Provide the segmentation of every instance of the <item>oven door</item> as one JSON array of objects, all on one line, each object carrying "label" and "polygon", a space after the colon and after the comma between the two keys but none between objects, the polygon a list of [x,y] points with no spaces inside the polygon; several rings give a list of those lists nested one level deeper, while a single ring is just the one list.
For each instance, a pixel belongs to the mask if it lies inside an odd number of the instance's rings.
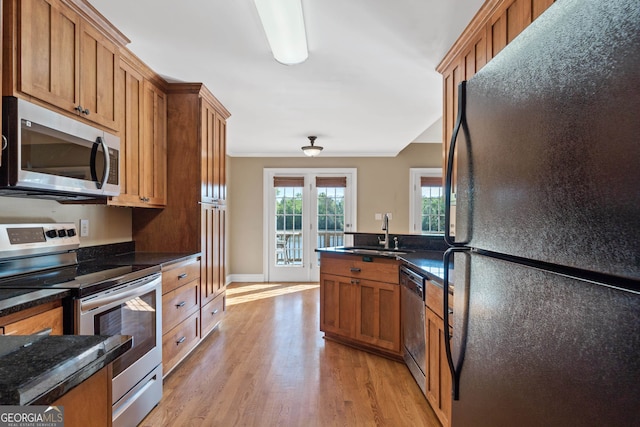
[{"label": "oven door", "polygon": [[[76,306],[77,319],[76,332],[81,335],[129,335],[133,337],[133,347],[113,362],[113,374],[112,395],[114,404],[139,384],[148,374],[161,365],[162,352],[161,347],[161,309],[162,305],[161,292],[161,274],[154,274],[78,300]],[[161,384],[161,376],[154,380]]]}]

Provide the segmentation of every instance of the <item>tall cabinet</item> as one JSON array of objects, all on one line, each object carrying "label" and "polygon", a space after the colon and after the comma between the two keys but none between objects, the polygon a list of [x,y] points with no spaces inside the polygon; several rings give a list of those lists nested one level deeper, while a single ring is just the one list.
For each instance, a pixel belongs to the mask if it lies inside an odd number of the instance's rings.
[{"label": "tall cabinet", "polygon": [[168,84],[167,99],[167,175],[170,179],[167,185],[167,205],[163,210],[135,209],[133,216],[133,235],[138,251],[201,252],[200,338],[206,336],[219,322],[224,311],[225,299],[225,268],[226,246],[225,242],[226,214],[226,120],[231,115],[203,84]]}]

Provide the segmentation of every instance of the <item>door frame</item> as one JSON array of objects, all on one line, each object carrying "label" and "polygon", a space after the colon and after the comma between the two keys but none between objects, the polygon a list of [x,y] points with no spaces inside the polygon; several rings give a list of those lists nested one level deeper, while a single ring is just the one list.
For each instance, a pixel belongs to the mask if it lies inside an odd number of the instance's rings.
[{"label": "door frame", "polygon": [[[317,207],[315,183],[308,182],[310,177],[321,176],[333,176],[346,175],[350,194],[350,200],[344,203],[349,203],[349,207],[345,206],[345,213],[350,210],[352,219],[349,223],[349,228],[345,223],[345,231],[352,231],[357,229],[357,168],[263,168],[263,269],[265,281],[268,282],[272,280],[274,266],[270,254],[270,238],[274,231],[273,227],[272,214],[275,208],[275,202],[272,196],[273,176],[305,176],[305,191],[309,194],[305,199],[303,195],[303,226],[306,227],[310,224],[315,227],[313,220]],[[303,252],[303,257],[306,261],[300,268],[306,270],[306,274],[302,274],[305,280],[298,280],[309,282],[319,280],[319,269],[311,246],[315,247],[315,241],[307,238]]]}]

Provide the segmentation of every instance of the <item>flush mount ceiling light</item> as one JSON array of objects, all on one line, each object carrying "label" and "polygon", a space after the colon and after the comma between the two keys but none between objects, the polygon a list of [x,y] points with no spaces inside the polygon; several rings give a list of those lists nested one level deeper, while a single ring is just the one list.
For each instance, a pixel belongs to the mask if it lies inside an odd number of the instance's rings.
[{"label": "flush mount ceiling light", "polygon": [[259,15],[270,46],[273,53],[274,58],[279,62],[286,65],[292,65],[304,62],[308,56],[306,36],[301,0],[254,0]]},{"label": "flush mount ceiling light", "polygon": [[310,141],[310,145],[306,146],[303,146],[302,149],[305,155],[312,157],[314,157],[320,154],[320,153],[323,149],[323,147],[319,146],[315,146],[314,143],[317,137],[315,136],[307,136]]}]

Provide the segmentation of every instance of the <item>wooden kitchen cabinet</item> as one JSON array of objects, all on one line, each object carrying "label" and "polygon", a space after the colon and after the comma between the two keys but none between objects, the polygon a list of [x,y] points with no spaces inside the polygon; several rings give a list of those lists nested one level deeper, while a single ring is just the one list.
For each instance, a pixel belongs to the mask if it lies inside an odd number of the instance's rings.
[{"label": "wooden kitchen cabinet", "polygon": [[152,72],[134,58],[123,58],[119,63],[116,90],[118,119],[117,124],[120,131],[120,150],[121,154],[120,177],[121,192],[119,196],[108,199],[108,205],[151,208],[163,208],[166,204],[167,191],[166,116],[166,93],[160,86],[151,82],[146,76]]},{"label": "wooden kitchen cabinet", "polygon": [[223,205],[213,205],[203,204],[201,217],[202,225],[202,244],[201,248],[202,256],[205,261],[202,267],[202,276],[205,280],[202,281],[202,292],[201,294],[203,305],[208,303],[225,290],[226,275],[225,262],[225,251],[226,207]]},{"label": "wooden kitchen cabinet", "polygon": [[330,254],[322,251],[320,267],[320,329],[324,332],[326,337],[334,339],[397,358],[402,358],[400,338],[400,308],[399,261],[390,258],[378,257],[365,257],[347,254]]},{"label": "wooden kitchen cabinet", "polygon": [[[471,78],[534,20],[550,6],[554,0],[487,0],[456,41],[437,67],[437,71],[443,75],[443,131],[444,171],[446,171],[449,149],[454,125],[457,117],[458,105],[458,86],[460,82]],[[453,191],[455,191],[457,160],[456,156],[453,167]]]},{"label": "wooden kitchen cabinet", "polygon": [[197,320],[200,340],[218,325],[225,309],[226,281],[225,263],[226,255],[226,168],[225,139],[226,119],[231,115],[202,84],[169,84],[167,88],[167,174],[170,178],[167,188],[167,206],[161,210],[136,209],[133,214],[133,236],[138,250],[200,253],[200,296]]},{"label": "wooden kitchen cabinet", "polygon": [[4,335],[29,335],[45,331],[51,329],[50,335],[63,335],[63,309],[61,301],[59,300],[26,309],[0,318],[0,329],[4,329]]},{"label": "wooden kitchen cabinet", "polygon": [[50,405],[55,406],[59,406],[64,407],[64,425],[68,427],[110,427],[112,424],[112,364],[109,364],[69,391]]},{"label": "wooden kitchen cabinet", "polygon": [[11,71],[4,81],[4,94],[36,99],[82,118],[116,131],[116,98],[115,93],[119,59],[119,51],[115,40],[123,41],[127,39],[112,27],[97,28],[80,15],[74,3],[57,0],[42,0],[24,1],[12,0],[5,3],[3,44],[4,60],[7,69]]},{"label": "wooden kitchen cabinet", "polygon": [[182,359],[187,356],[201,338],[199,321],[200,301],[200,257],[194,257],[187,260],[167,266],[163,266],[162,275],[162,304],[163,356],[163,376],[169,374]]},{"label": "wooden kitchen cabinet", "polygon": [[450,422],[452,397],[451,398],[452,380],[445,349],[444,322],[435,312],[427,307],[425,316],[426,346],[426,386],[425,390],[427,399],[443,426],[448,426]]}]

